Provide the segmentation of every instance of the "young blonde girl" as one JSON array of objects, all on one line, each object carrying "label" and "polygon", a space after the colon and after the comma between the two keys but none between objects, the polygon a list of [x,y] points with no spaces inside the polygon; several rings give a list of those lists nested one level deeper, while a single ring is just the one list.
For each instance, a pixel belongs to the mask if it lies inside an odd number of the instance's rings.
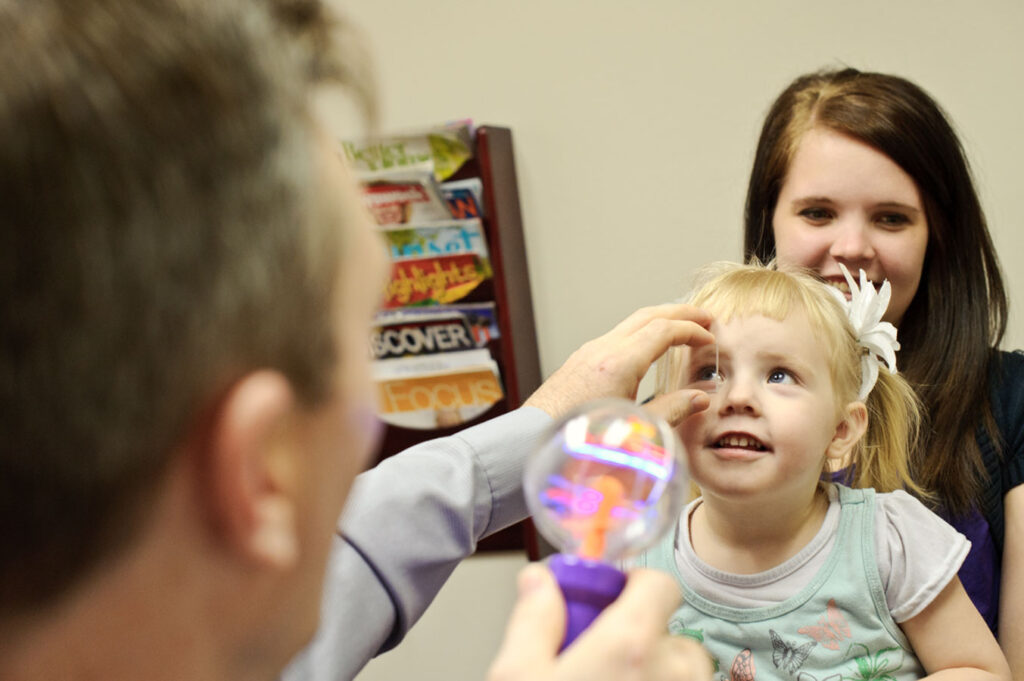
[{"label": "young blonde girl", "polygon": [[702,494],[683,511],[676,531],[640,557],[638,564],[662,568],[680,580],[686,600],[670,621],[671,631],[701,640],[714,657],[720,678],[736,681],[775,678],[801,681],[883,678],[893,680],[918,678],[1009,679],[1009,668],[995,640],[955,576],[970,544],[907,491],[927,500],[927,493],[915,485],[906,452],[912,451],[919,420],[918,403],[906,382],[885,366],[895,367],[895,328],[880,320],[888,302],[888,285],[877,292],[864,280],[861,288],[848,276],[850,300],[809,274],[755,265],[720,264],[706,270],[690,302],[712,313],[716,346],[672,350],[659,367],[660,388],[698,387],[710,391],[711,407],[687,420],[680,429],[692,476]]}]

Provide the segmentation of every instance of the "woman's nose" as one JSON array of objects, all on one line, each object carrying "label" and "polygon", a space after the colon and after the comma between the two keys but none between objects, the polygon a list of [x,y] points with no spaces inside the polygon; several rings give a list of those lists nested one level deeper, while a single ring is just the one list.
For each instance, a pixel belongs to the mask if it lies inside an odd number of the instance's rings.
[{"label": "woman's nose", "polygon": [[837,260],[847,262],[862,262],[874,259],[875,255],[871,239],[870,226],[860,219],[851,219],[835,225],[834,233],[835,237],[829,250],[830,255]]}]

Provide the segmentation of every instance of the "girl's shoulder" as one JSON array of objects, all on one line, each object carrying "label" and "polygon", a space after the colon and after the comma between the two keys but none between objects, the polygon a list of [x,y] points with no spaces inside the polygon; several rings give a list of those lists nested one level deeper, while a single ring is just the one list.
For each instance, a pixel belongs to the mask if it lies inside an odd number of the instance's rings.
[{"label": "girl's shoulder", "polygon": [[889,492],[875,492],[875,511],[876,517],[882,517],[886,523],[910,530],[920,524],[926,523],[933,524],[938,523],[948,527],[948,523],[932,511],[921,501],[904,490],[896,490]]},{"label": "girl's shoulder", "polygon": [[949,582],[960,568],[970,548],[970,542],[961,534],[910,494],[899,490],[893,492],[876,494],[875,513],[875,547],[877,564],[890,611],[897,622],[903,622],[920,613]]},{"label": "girl's shoulder", "polygon": [[940,556],[948,557],[966,553],[969,542],[961,533],[914,496],[902,490],[875,494],[875,519],[876,547],[880,549],[879,557],[893,559],[898,555],[903,558],[916,554],[917,559],[932,560]]}]

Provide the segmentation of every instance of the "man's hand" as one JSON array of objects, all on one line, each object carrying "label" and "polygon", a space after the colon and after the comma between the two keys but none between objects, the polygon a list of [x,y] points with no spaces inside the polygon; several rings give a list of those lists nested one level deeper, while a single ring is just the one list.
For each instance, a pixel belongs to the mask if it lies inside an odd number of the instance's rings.
[{"label": "man's hand", "polygon": [[[524,405],[538,407],[556,419],[578,405],[593,400],[609,397],[619,397],[635,400],[639,384],[653,363],[671,347],[681,345],[700,346],[715,342],[707,328],[712,320],[707,312],[686,304],[667,304],[639,309],[607,333],[586,343],[570,356],[562,366],[530,396]],[[689,414],[707,408],[708,400],[704,392],[684,390],[659,396],[645,406],[675,427]]]},{"label": "man's hand", "polygon": [[661,572],[639,569],[631,572],[623,593],[559,657],[558,650],[564,637],[566,618],[564,600],[552,574],[540,564],[531,564],[520,573],[518,600],[509,621],[504,641],[489,673],[489,681],[634,681],[645,680],[708,681],[713,673],[710,658],[700,645],[688,639],[670,636],[667,632],[668,618],[680,603],[680,591],[671,578]]}]

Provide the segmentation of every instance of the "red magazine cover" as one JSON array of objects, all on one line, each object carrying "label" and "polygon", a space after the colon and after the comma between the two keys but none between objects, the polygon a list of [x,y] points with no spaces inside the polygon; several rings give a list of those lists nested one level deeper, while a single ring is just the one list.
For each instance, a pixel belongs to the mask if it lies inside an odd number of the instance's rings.
[{"label": "red magazine cover", "polygon": [[392,262],[390,280],[386,286],[382,307],[389,308],[453,303],[465,297],[493,274],[489,262],[474,252]]}]

